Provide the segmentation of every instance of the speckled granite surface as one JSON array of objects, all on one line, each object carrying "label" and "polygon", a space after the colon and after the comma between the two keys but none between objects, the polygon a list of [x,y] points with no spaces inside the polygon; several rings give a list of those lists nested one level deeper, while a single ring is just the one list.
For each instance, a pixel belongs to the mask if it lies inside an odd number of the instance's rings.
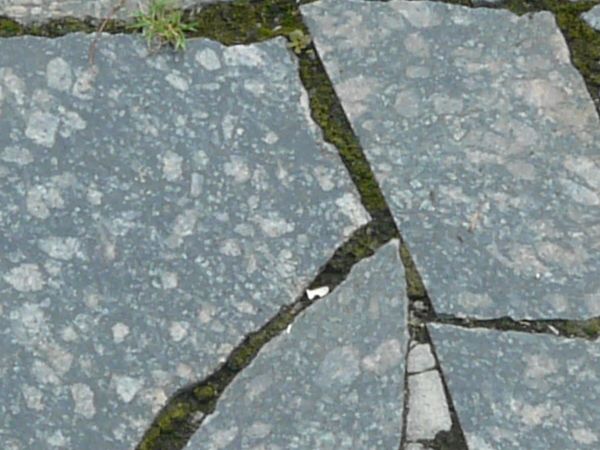
[{"label": "speckled granite surface", "polygon": [[87,67],[87,53],[92,37],[77,34],[52,40],[27,37],[0,40],[0,358],[0,433],[3,449],[132,449],[158,409],[176,389],[207,375],[247,333],[259,327],[283,305],[292,302],[332,254],[367,217],[335,149],[322,143],[320,132],[310,120],[306,97],[298,79],[296,63],[281,38],[260,45],[225,47],[211,41],[193,40],[184,55],[148,56],[141,38],[122,36],[104,36],[96,54],[97,73]]},{"label": "speckled granite surface", "polygon": [[590,10],[582,15],[583,19],[594,29],[600,31],[600,4],[590,9]]},{"label": "speckled granite surface", "polygon": [[[0,0],[0,14],[13,18],[23,23],[34,22],[41,22],[51,19],[70,17],[83,18],[87,17],[102,18],[107,17],[113,9],[120,4],[120,0]],[[125,0],[121,7],[116,10],[112,17],[123,19],[129,19],[141,10],[145,10],[152,0]],[[203,4],[220,2],[229,0],[172,0],[172,6],[188,8]]]},{"label": "speckled granite surface", "polygon": [[533,450],[561,449],[570,450],[590,450],[600,448],[600,377],[598,371],[600,364],[600,342],[594,342],[512,332],[501,332],[489,330],[471,330],[448,326],[431,325],[430,329],[461,424],[471,449],[484,450],[503,450],[527,448]]},{"label": "speckled granite surface", "polygon": [[432,2],[324,0],[301,8],[338,94],[369,159],[438,312],[483,317],[547,317],[576,318],[600,315],[600,122],[580,74],[570,65],[568,49],[551,13],[545,12],[519,18],[504,10],[473,9]]},{"label": "speckled granite surface", "polygon": [[214,414],[208,417],[186,448],[190,450],[239,449],[398,449],[402,419],[404,380],[404,357],[407,339],[405,319],[407,304],[404,276],[398,252],[398,241],[392,241],[370,258],[362,261],[354,267],[348,277],[337,289],[299,316],[289,331],[267,344],[253,362],[224,393]]}]

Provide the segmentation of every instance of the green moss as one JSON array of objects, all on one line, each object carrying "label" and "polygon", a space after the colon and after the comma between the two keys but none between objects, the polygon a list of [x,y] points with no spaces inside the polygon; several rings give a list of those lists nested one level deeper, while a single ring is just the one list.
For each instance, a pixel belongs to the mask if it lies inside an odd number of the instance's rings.
[{"label": "green moss", "polygon": [[375,219],[389,211],[387,205],[359,143],[337,98],[334,90],[321,62],[311,47],[312,52],[304,52],[300,57],[300,74],[302,82],[309,95],[311,112],[312,117],[322,130],[326,141],[336,146],[359,192],[364,206]]},{"label": "green moss", "polygon": [[23,34],[23,27],[16,21],[9,18],[4,17],[0,17],[0,37],[7,37],[18,36]]},{"label": "green moss", "polygon": [[181,439],[182,429],[184,430],[188,427],[182,427],[189,419],[192,413],[192,406],[188,403],[184,401],[170,403],[167,408],[163,411],[147,433],[141,443],[137,446],[136,450],[156,450],[160,448],[162,450],[181,448],[178,443]]},{"label": "green moss", "polygon": [[471,7],[473,6],[471,0],[445,0],[444,2],[446,3],[458,5]]},{"label": "green moss", "polygon": [[586,321],[583,323],[581,328],[583,333],[589,338],[593,339],[597,339],[600,335],[600,318],[595,318]]},{"label": "green moss", "polygon": [[587,320],[579,321],[570,320],[564,321],[557,321],[552,325],[561,332],[561,334],[571,337],[577,337],[589,339],[595,339],[600,337],[600,317]]},{"label": "green moss", "polygon": [[188,37],[204,37],[216,40],[226,45],[245,44],[263,41],[278,36],[287,36],[296,29],[306,31],[301,19],[298,7],[293,0],[266,0],[259,2],[255,2],[247,0],[238,0],[228,3],[218,3],[205,6],[200,13],[194,15],[186,14],[185,21],[194,27],[196,31],[189,33]]},{"label": "green moss", "polygon": [[421,277],[411,256],[407,245],[403,242],[400,249],[400,255],[405,269],[407,286],[407,294],[409,299],[425,301],[428,303],[427,294],[424,284]]},{"label": "green moss", "polygon": [[[52,38],[63,36],[67,34],[76,32],[91,33],[96,31],[100,25],[100,21],[95,19],[88,18],[84,19],[72,18],[69,17],[65,18],[55,19],[42,23],[35,23],[22,25],[10,18],[0,17],[0,37],[13,37],[17,36],[28,35]],[[121,21],[111,20],[105,25],[104,32],[111,33],[123,33],[128,31],[125,22]]]},{"label": "green moss", "polygon": [[202,402],[206,402],[213,399],[217,396],[217,391],[213,385],[207,384],[209,385],[204,385],[197,387],[193,390],[195,396],[198,401]]}]

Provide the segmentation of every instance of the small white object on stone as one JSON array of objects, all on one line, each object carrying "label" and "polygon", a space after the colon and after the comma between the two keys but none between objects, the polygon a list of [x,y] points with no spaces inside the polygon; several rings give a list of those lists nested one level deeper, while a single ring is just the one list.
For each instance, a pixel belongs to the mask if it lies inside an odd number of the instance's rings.
[{"label": "small white object on stone", "polygon": [[324,286],[312,290],[308,289],[306,292],[306,294],[309,300],[312,300],[316,298],[322,298],[327,295],[330,291],[329,287],[328,286]]}]

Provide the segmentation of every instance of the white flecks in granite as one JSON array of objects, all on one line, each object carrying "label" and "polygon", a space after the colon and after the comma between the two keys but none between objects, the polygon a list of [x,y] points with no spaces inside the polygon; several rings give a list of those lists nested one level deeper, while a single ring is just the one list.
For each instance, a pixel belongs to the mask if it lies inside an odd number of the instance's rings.
[{"label": "white flecks in granite", "polygon": [[430,344],[417,344],[409,350],[407,361],[407,373],[416,373],[426,371],[434,368],[436,363],[435,358],[432,352]]},{"label": "white flecks in granite", "polygon": [[210,49],[204,49],[195,53],[195,59],[200,66],[205,69],[211,71],[217,70],[221,68],[221,62],[217,53]]},{"label": "white flecks in granite", "polygon": [[83,416],[88,419],[90,419],[97,413],[94,404],[94,393],[88,385],[81,383],[76,383],[71,386],[71,393],[75,406],[74,412]]},{"label": "white flecks in granite", "polygon": [[81,244],[78,238],[70,237],[49,236],[38,241],[39,248],[49,256],[56,259],[65,260],[70,260],[76,256],[82,259],[86,257],[80,252]]},{"label": "white flecks in granite", "polygon": [[23,263],[9,270],[3,277],[6,282],[14,289],[21,292],[34,292],[42,290],[45,284],[45,280],[43,274],[42,274],[38,265],[30,263]]},{"label": "white flecks in granite", "polygon": [[125,324],[120,322],[113,325],[112,330],[113,338],[114,342],[118,344],[123,342],[130,332],[130,328]]},{"label": "white flecks in granite", "polygon": [[72,88],[73,76],[71,66],[60,56],[49,61],[46,67],[47,86],[50,88],[62,91],[68,91]]},{"label": "white flecks in granite", "polygon": [[0,154],[0,159],[7,163],[14,163],[20,166],[29,164],[34,161],[33,155],[31,153],[27,148],[12,146],[4,148],[4,149]]},{"label": "white flecks in granite", "polygon": [[187,450],[216,449],[300,448],[305,449],[329,448],[354,449],[393,449],[398,447],[401,438],[404,380],[404,360],[407,338],[405,319],[407,303],[403,270],[396,240],[376,251],[375,255],[358,263],[343,282],[332,292],[300,315],[290,329],[268,343],[249,366],[238,375],[219,400],[215,413],[209,416],[189,442]]},{"label": "white flecks in granite", "polygon": [[[282,38],[251,46],[228,47],[206,40],[189,40],[187,53],[148,55],[143,39],[126,35],[103,36],[97,47],[95,68],[88,67],[87,53],[94,36],[73,34],[55,39],[23,37],[0,40],[0,340],[0,434],[3,448],[90,448],[126,450],[136,445],[156,413],[175,391],[210,374],[248,333],[259,328],[283,306],[296,300],[334,252],[354,231],[370,220],[336,150],[322,142],[321,132],[310,119],[296,61]],[[381,371],[391,363],[381,356],[371,363]],[[362,354],[352,364],[361,370]],[[328,174],[326,184],[317,174]]]},{"label": "white flecks in granite", "polygon": [[600,346],[598,342],[522,333],[467,329],[441,325],[430,325],[430,330],[457,414],[470,448],[484,449],[523,448],[538,450],[557,448],[568,450],[597,449],[600,442],[600,381],[598,371],[600,360]]},{"label": "white flecks in granite", "polygon": [[595,30],[600,31],[600,5],[596,5],[588,11],[581,16],[586,21],[588,25],[595,29]]},{"label": "white flecks in granite", "polygon": [[[600,161],[598,153],[600,121],[580,73],[571,65],[568,48],[551,12],[542,12],[521,17],[504,10],[472,8],[427,1],[368,2],[357,0],[326,0],[300,6],[332,82],[378,180],[438,312],[472,317],[587,318],[599,309],[585,299],[600,291]],[[567,301],[554,302],[559,295]]]}]

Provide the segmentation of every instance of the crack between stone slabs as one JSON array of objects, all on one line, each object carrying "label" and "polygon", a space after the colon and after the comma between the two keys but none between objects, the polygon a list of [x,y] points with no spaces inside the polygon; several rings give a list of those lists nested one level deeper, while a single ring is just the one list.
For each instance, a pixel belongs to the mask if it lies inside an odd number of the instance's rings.
[{"label": "crack between stone slabs", "polygon": [[[465,1],[464,6],[474,8],[504,9],[520,15],[543,11],[551,12],[554,16],[557,24],[564,37],[569,49],[570,61],[584,79],[588,91],[596,108],[597,113],[600,117],[600,31],[596,31],[585,22],[581,15],[600,3],[600,0],[580,0],[576,2],[565,0],[505,0],[495,4],[485,4],[476,6]],[[444,3],[457,4],[457,0],[436,0]]]},{"label": "crack between stone slabs", "polygon": [[[304,310],[316,303],[318,299],[309,300],[305,293],[290,304],[285,306],[261,328],[247,335],[214,372],[201,381],[185,387],[176,392],[158,414],[138,445],[136,450],[179,450],[183,448],[208,415],[214,412],[221,395],[241,371],[245,369],[258,354],[262,347],[289,327]],[[397,237],[395,233],[380,222],[374,220],[360,228],[337,250],[307,288],[312,289],[326,285],[333,292],[337,286],[345,280],[353,266],[363,259],[372,255],[384,244]]]},{"label": "crack between stone slabs", "polygon": [[[216,40],[226,45],[255,43],[279,36],[286,36],[292,31],[303,25],[299,19],[299,4],[309,3],[316,0],[302,0],[298,3],[294,0],[235,0],[226,3],[218,2],[199,5],[184,9],[176,9],[182,11],[182,23],[194,26],[195,30],[184,33],[187,38],[204,37]],[[96,32],[106,18],[85,17],[81,18],[71,17],[53,18],[25,23],[5,15],[0,15],[0,37],[36,36],[54,38],[77,32],[90,33]],[[128,19],[111,19],[107,21],[103,31],[110,34],[135,34],[140,32],[131,27],[135,20],[133,17]]]},{"label": "crack between stone slabs", "polygon": [[444,314],[440,314],[433,318],[427,318],[426,321],[430,323],[434,323],[457,326],[465,328],[478,329],[491,329],[499,331],[512,331],[536,334],[549,334],[557,337],[568,338],[580,338],[590,340],[597,340],[600,336],[600,316],[587,319],[578,320],[566,319],[549,319],[533,320],[529,319],[521,320],[516,320],[507,316],[494,319],[482,319],[459,317]]},{"label": "crack between stone slabs", "polygon": [[[309,96],[312,119],[321,129],[325,140],[336,147],[360,195],[362,203],[373,219],[371,223],[353,234],[352,238],[337,251],[309,288],[327,285],[333,288],[345,278],[354,264],[373,254],[374,250],[393,238],[399,238],[401,243],[400,256],[405,269],[409,309],[435,316],[430,300],[408,249],[398,231],[388,206],[357,138],[354,133],[314,46],[310,44],[297,51],[301,81]],[[157,416],[139,445],[138,450],[181,448],[200,424],[206,414],[212,412],[222,391],[233,379],[256,355],[260,347],[286,328],[300,312],[312,304],[304,295],[294,303],[284,308],[259,330],[249,335],[230,355],[226,362],[215,372],[204,380],[176,392]],[[309,3],[314,0],[303,0],[297,4],[294,0],[267,0],[259,1],[240,0],[232,2],[207,5],[184,11],[184,23],[194,26],[195,32],[186,33],[186,37],[202,37],[215,40],[225,45],[248,44],[260,42],[279,36],[289,37],[291,31],[300,30],[307,36],[311,36],[300,15],[299,4]],[[57,37],[74,32],[95,32],[103,19],[55,19],[42,24],[21,25],[12,19],[0,18],[0,36],[15,36],[28,35]],[[133,33],[126,21],[109,20],[103,30],[108,33]]]},{"label": "crack between stone slabs", "polygon": [[[354,133],[333,86],[315,48],[312,44],[298,55],[300,62],[300,73],[303,84],[309,96],[312,118],[323,131],[324,139],[337,148],[360,194],[364,206],[374,218],[378,218],[394,229],[401,242],[400,257],[405,270],[409,317],[408,325],[411,341],[417,339],[421,342],[428,342],[433,347],[427,329],[415,315],[415,311],[424,311],[435,318],[435,313],[421,277],[411,256],[408,247],[397,230],[389,208],[365,156],[358,138]],[[435,449],[454,450],[469,450],[441,369],[434,350],[436,361],[436,367],[441,377],[447,402],[449,407],[452,424],[450,432],[439,432],[435,440],[428,443]],[[404,388],[405,392],[400,449],[406,444],[406,425],[408,393],[407,384],[408,379],[405,366]]]},{"label": "crack between stone slabs", "polygon": [[[430,346],[435,362],[435,366],[424,371],[436,370],[440,376],[451,419],[451,427],[449,431],[439,431],[433,440],[429,440],[407,441],[407,421],[409,413],[409,400],[410,392],[408,388],[408,378],[419,373],[408,373],[408,363],[405,364],[404,387],[404,401],[401,442],[398,450],[403,450],[410,443],[417,442],[425,445],[429,448],[439,450],[469,450],[464,433],[460,424],[460,421],[440,363],[437,354],[434,343],[431,338],[425,322],[419,315],[419,310],[415,311],[415,301],[409,301],[409,318],[408,325],[410,338],[407,344],[406,357],[408,359],[410,347],[413,342],[420,344],[425,344]],[[435,317],[435,313],[431,307],[427,312],[427,318]],[[425,292],[425,298],[428,298]],[[423,297],[418,299],[422,301]]]}]

